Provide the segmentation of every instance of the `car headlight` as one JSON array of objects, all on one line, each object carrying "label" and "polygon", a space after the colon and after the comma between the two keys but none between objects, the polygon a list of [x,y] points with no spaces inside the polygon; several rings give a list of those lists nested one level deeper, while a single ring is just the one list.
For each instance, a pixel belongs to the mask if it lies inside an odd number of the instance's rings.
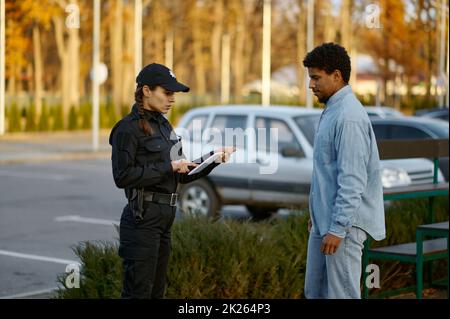
[{"label": "car headlight", "polygon": [[411,180],[408,174],[405,170],[401,169],[386,168],[382,168],[381,174],[382,184],[384,188],[389,188],[393,187],[406,186],[411,184]]}]

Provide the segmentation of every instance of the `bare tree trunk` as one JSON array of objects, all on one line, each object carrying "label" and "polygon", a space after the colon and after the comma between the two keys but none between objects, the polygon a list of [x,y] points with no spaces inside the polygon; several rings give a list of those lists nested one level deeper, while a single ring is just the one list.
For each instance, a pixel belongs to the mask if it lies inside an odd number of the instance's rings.
[{"label": "bare tree trunk", "polygon": [[38,26],[36,24],[33,28],[33,41],[34,73],[34,84],[35,82],[34,88],[35,93],[34,100],[35,98],[36,115],[36,119],[41,115],[42,105],[43,86],[42,75],[43,63],[41,51],[40,31]]},{"label": "bare tree trunk", "polygon": [[[58,53],[61,63],[61,98],[63,113],[63,121],[66,122],[67,117],[69,113],[70,104],[70,100],[69,98],[70,94],[69,79],[69,66],[68,68],[69,58],[67,50],[64,42],[63,27],[63,16],[54,16],[53,19],[55,30],[55,36],[57,47]],[[65,127],[67,123],[63,123],[64,127]]]},{"label": "bare tree trunk", "polygon": [[153,62],[164,64],[165,59],[164,55],[165,51],[164,45],[165,39],[165,34],[167,26],[165,25],[164,18],[164,12],[165,8],[161,5],[161,1],[154,1],[154,6],[152,6],[152,12],[151,16],[153,19],[154,28],[150,31],[152,35],[151,37],[152,41],[152,46],[151,50]]},{"label": "bare tree trunk", "polygon": [[[332,8],[331,2],[327,1],[325,1],[323,5],[324,5],[325,16],[324,29],[324,42],[333,42],[335,41],[337,28],[336,27],[335,18],[332,14]],[[299,13],[302,14],[302,12]]]},{"label": "bare tree trunk", "polygon": [[[195,71],[196,87],[197,95],[202,96],[206,93],[205,70],[204,64],[204,60],[202,54],[202,46],[201,35],[200,24],[198,20],[198,14],[195,14],[193,21],[193,43],[194,55]],[[197,8],[193,10],[198,10]]]},{"label": "bare tree trunk", "polygon": [[[125,7],[125,15],[127,23],[125,25],[125,30],[126,34],[125,39],[125,48],[123,66],[124,64],[123,73],[122,98],[120,108],[120,112],[122,107],[122,106],[130,104],[134,99],[134,76],[134,53],[135,49],[134,38],[134,17],[133,10],[129,7]],[[122,115],[119,112],[118,115]]]},{"label": "bare tree trunk", "polygon": [[212,33],[211,40],[211,48],[212,70],[212,91],[215,95],[219,95],[220,85],[220,77],[221,53],[221,42],[223,31],[223,4],[222,0],[216,0],[214,10],[215,21]]},{"label": "bare tree trunk", "polygon": [[112,99],[116,115],[120,114],[120,111],[122,99],[122,84],[123,70],[122,66],[123,48],[123,1],[116,1],[115,4],[113,17],[114,15],[113,23],[111,23],[109,29],[110,33],[111,49],[111,59],[112,93]]},{"label": "bare tree trunk", "polygon": [[68,40],[68,84],[71,88],[68,88],[69,96],[69,101],[70,107],[74,106],[78,106],[79,102],[80,82],[79,80],[80,76],[80,72],[79,49],[80,45],[79,32],[79,28],[70,28],[68,32],[69,35]]},{"label": "bare tree trunk", "polygon": [[426,82],[425,80],[426,86],[426,100],[429,101],[431,97],[431,85],[432,81],[433,65],[433,53],[434,55],[433,49],[431,32],[427,32],[427,46],[426,53],[427,51],[426,57],[427,55],[426,72]]},{"label": "bare tree trunk", "polygon": [[412,93],[412,82],[411,77],[412,76],[408,75],[406,77],[405,75],[406,83],[406,91],[405,100],[407,101],[411,101]]},{"label": "bare tree trunk", "polygon": [[306,21],[304,11],[305,7],[302,0],[301,0],[299,4],[300,8],[300,11],[298,15],[298,21],[297,44],[297,59],[298,63],[297,72],[297,83],[299,90],[299,104],[303,103],[306,104],[306,88],[305,84],[306,72],[305,68],[303,65],[303,60],[306,54]]},{"label": "bare tree trunk", "polygon": [[236,33],[235,42],[235,53],[233,61],[234,73],[234,95],[236,103],[241,103],[242,99],[242,95],[241,91],[244,83],[244,70],[243,65],[244,54],[245,28],[245,23],[243,13],[243,8],[237,11],[238,16],[237,19]]},{"label": "bare tree trunk", "polygon": [[350,4],[351,0],[342,0],[341,7],[341,45],[347,50],[349,50],[351,45],[350,41],[351,33],[351,20],[350,22],[351,17]]},{"label": "bare tree trunk", "polygon": [[389,67],[388,62],[389,64],[388,58],[384,58],[383,72],[383,76],[381,90],[381,101],[380,101],[382,105],[388,105],[390,97],[389,98],[388,85],[390,76],[389,73]]},{"label": "bare tree trunk", "polygon": [[16,71],[17,67],[15,64],[11,66],[11,74],[8,79],[8,83],[7,90],[9,96],[11,97],[15,97],[16,95]]},{"label": "bare tree trunk", "polygon": [[353,45],[352,26],[351,20],[352,16],[352,0],[343,0],[341,6],[341,19],[342,17],[341,24],[341,44],[347,51],[351,59],[352,63],[352,70],[349,81],[351,85],[355,85],[356,79],[357,52]]}]

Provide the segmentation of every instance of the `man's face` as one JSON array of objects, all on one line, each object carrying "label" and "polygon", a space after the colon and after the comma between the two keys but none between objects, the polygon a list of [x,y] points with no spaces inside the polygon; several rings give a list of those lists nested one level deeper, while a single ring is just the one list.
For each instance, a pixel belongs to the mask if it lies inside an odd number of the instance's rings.
[{"label": "man's face", "polygon": [[313,93],[318,99],[320,103],[326,103],[329,98],[342,87],[342,81],[340,73],[337,69],[330,74],[327,74],[325,71],[311,66],[308,70],[309,76],[310,78],[309,87],[313,92]]},{"label": "man's face", "polygon": [[146,85],[143,89],[144,93],[144,106],[152,110],[152,111],[156,111],[165,114],[169,111],[175,102],[175,93],[171,91],[165,89],[158,85],[155,90],[151,91]]}]

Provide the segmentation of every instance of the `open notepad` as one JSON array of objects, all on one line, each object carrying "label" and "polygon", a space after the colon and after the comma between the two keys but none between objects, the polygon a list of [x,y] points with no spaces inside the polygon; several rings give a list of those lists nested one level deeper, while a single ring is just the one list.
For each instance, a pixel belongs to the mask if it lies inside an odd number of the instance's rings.
[{"label": "open notepad", "polygon": [[221,157],[222,155],[221,151],[220,153],[215,153],[208,158],[192,170],[187,174],[190,175],[195,174],[200,172],[206,167],[217,159]]}]

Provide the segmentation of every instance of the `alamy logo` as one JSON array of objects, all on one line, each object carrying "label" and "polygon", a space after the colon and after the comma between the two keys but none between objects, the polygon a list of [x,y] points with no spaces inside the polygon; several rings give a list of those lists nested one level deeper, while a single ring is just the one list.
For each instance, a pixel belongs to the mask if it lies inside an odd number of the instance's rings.
[{"label": "alamy logo", "polygon": [[372,288],[380,288],[380,270],[378,265],[374,264],[370,264],[366,266],[365,273],[369,273],[366,278],[365,284],[367,288],[371,289]]},{"label": "alamy logo", "polygon": [[367,28],[372,29],[376,28],[380,28],[380,13],[381,11],[379,6],[375,4],[371,4],[366,7],[365,12],[365,24]]},{"label": "alamy logo", "polygon": [[[171,136],[171,139],[179,141],[171,148],[170,155],[172,160],[178,160],[182,146],[184,154],[190,154],[192,158],[198,158],[207,152],[220,146],[237,146],[237,151],[230,158],[227,164],[239,163],[240,164],[258,164],[260,174],[266,174],[268,175],[276,173],[278,169],[279,149],[279,135],[278,128],[248,128],[244,129],[239,127],[235,128],[209,128],[202,131],[202,122],[199,120],[194,120],[192,126],[189,130],[185,128],[177,128],[177,134],[182,138],[180,139],[175,135]],[[201,143],[195,143],[200,147],[195,147],[192,141],[196,141]],[[181,144],[181,139],[190,142]]]},{"label": "alamy logo", "polygon": [[65,280],[66,289],[67,288],[80,288],[80,265],[77,263],[67,264],[65,271],[68,274]]},{"label": "alamy logo", "polygon": [[79,29],[80,27],[79,9],[78,5],[74,4],[70,4],[65,7],[65,12],[69,13],[69,14],[66,19],[65,24],[67,28],[72,29]]}]

